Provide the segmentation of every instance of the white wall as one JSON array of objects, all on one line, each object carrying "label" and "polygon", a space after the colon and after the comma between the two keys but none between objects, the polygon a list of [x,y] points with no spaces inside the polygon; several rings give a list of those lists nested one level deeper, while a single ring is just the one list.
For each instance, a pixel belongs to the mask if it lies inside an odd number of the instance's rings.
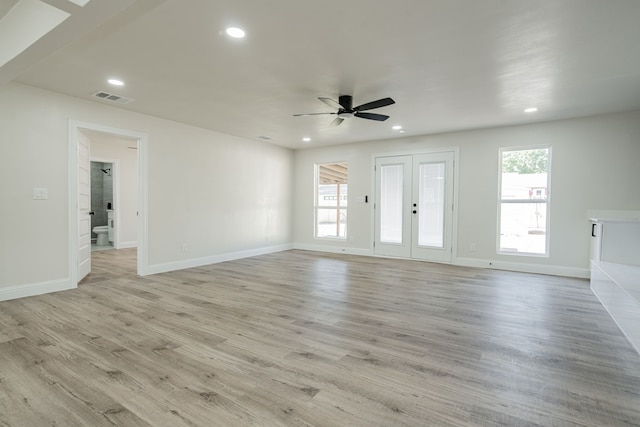
[{"label": "white wall", "polygon": [[[355,196],[374,195],[372,154],[449,147],[460,147],[459,178],[458,231],[456,260],[457,264],[497,267],[586,277],[588,271],[590,226],[587,211],[591,209],[640,209],[640,111],[563,121],[369,142],[299,151],[295,152],[294,227],[295,247],[334,250],[371,255],[372,227],[371,204],[355,204]],[[549,258],[496,255],[498,167],[498,151],[500,147],[524,146],[550,143],[552,147],[550,249]],[[313,185],[314,163],[345,161],[349,163],[349,208],[348,229],[353,242],[336,243],[313,239]],[[477,252],[469,252],[470,243],[477,244]]]},{"label": "white wall", "polygon": [[[68,128],[70,119],[148,134],[148,249],[150,270],[159,271],[203,263],[225,257],[282,249],[292,242],[291,217],[292,151],[260,142],[242,139],[85,100],[65,96],[16,83],[0,86],[0,158],[4,159],[0,174],[0,300],[69,287],[69,211]],[[32,200],[32,187],[48,188],[49,199],[42,201]]]},{"label": "white wall", "polygon": [[103,160],[118,160],[118,169],[117,173],[118,183],[118,200],[114,200],[113,206],[115,213],[119,219],[118,223],[119,227],[116,231],[120,248],[137,246],[137,221],[138,199],[138,183],[137,150],[128,147],[137,147],[137,141],[85,130],[83,132],[90,141],[91,158]]},{"label": "white wall", "polygon": [[[353,197],[374,194],[371,154],[455,146],[460,148],[460,179],[457,263],[484,265],[492,260],[508,267],[532,266],[539,270],[579,275],[587,272],[589,248],[588,209],[640,210],[640,112],[626,113],[537,124],[380,141],[305,150],[296,152],[255,141],[250,141],[27,86],[13,83],[0,87],[0,156],[4,161],[0,171],[0,300],[69,287],[69,204],[68,135],[69,119],[148,134],[148,261],[152,271],[161,271],[289,247],[292,241],[299,246],[332,249],[343,247],[355,253],[369,254],[372,240],[371,204],[355,204]],[[504,146],[552,144],[553,148],[550,258],[507,257],[495,255],[498,149]],[[332,246],[313,238],[313,165],[317,162],[349,161],[350,195],[349,232],[354,241]],[[33,187],[48,188],[48,200],[33,200]],[[469,252],[469,243],[477,243],[478,252]]]}]

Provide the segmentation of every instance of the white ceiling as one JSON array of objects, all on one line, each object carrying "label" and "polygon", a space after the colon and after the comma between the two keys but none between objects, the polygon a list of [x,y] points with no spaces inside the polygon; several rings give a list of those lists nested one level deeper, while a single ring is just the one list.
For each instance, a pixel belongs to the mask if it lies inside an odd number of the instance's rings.
[{"label": "white ceiling", "polygon": [[[19,67],[21,56],[0,69],[0,81],[8,79],[86,99],[99,89],[136,100],[123,108],[255,140],[267,135],[273,144],[296,148],[551,120],[613,112],[640,109],[640,0],[401,0],[395,1],[349,0],[302,1],[298,0],[93,0],[83,9],[73,5],[71,17],[39,42],[50,41],[50,49],[34,53]],[[353,95],[355,105],[391,96],[397,104],[371,111],[392,116],[386,123],[350,118],[339,127],[328,127],[334,116],[292,117],[294,113],[331,112],[331,108],[315,99],[320,96],[335,98],[342,94]],[[229,39],[223,32],[230,25],[244,27],[248,36],[241,40]],[[69,27],[69,22],[82,17],[93,20],[80,29]],[[119,77],[127,83],[121,89],[106,84],[108,77]],[[397,123],[407,130],[403,135],[390,128]],[[525,115],[524,108],[538,106],[539,112]],[[308,145],[301,141],[304,136],[313,139]],[[66,0],[43,0],[59,5]]]}]

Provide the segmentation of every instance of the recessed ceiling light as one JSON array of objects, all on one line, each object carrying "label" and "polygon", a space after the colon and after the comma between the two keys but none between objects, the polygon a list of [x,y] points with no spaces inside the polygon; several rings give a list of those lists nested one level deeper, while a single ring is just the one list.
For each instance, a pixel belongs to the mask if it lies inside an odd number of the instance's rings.
[{"label": "recessed ceiling light", "polygon": [[391,128],[394,130],[401,130],[402,128],[402,126],[398,125],[396,125]]},{"label": "recessed ceiling light", "polygon": [[304,142],[310,142],[311,140],[311,138],[309,137],[305,137],[301,140]]},{"label": "recessed ceiling light", "polygon": [[401,133],[405,133],[407,131],[403,130],[398,131]]},{"label": "recessed ceiling light", "polygon": [[73,3],[79,6],[83,7],[92,0],[69,0]]},{"label": "recessed ceiling light", "polygon": [[245,36],[245,31],[239,28],[235,27],[230,27],[226,29],[226,31],[227,35],[233,38],[244,38]]},{"label": "recessed ceiling light", "polygon": [[524,110],[525,113],[531,113],[539,111],[537,110],[539,109],[535,107],[531,107]]},{"label": "recessed ceiling light", "polygon": [[125,83],[121,80],[117,79],[110,79],[109,78],[108,83],[115,86],[123,86],[124,84]]}]

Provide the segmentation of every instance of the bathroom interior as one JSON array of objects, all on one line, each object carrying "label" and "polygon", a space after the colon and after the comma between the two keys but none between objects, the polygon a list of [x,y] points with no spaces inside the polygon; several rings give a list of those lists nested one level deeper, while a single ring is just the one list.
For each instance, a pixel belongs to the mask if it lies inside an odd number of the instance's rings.
[{"label": "bathroom interior", "polygon": [[113,187],[113,164],[94,161],[91,161],[91,227],[92,231],[91,236],[91,247],[93,251],[114,249],[114,232]]}]

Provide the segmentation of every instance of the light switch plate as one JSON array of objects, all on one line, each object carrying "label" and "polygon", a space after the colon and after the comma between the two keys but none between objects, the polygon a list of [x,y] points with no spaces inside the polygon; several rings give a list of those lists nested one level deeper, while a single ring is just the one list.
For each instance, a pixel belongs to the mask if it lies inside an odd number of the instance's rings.
[{"label": "light switch plate", "polygon": [[33,199],[36,200],[47,200],[48,198],[48,192],[46,188],[33,188]]}]

